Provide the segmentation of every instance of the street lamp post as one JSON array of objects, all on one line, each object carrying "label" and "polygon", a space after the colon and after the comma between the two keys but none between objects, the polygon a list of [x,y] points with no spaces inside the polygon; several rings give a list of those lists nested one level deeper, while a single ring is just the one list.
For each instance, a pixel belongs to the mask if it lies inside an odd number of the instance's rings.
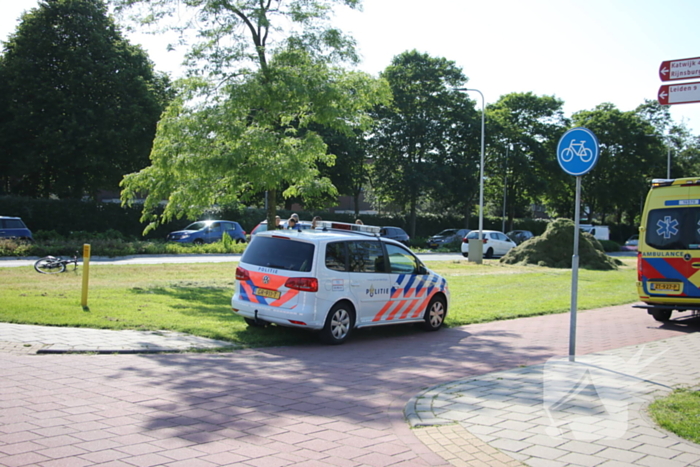
[{"label": "street lamp post", "polygon": [[[474,256],[474,261],[480,264],[482,262],[483,254],[483,205],[484,183],[484,156],[485,134],[485,101],[483,93],[477,89],[465,88],[456,88],[457,91],[472,92],[476,92],[480,94],[482,102],[481,131],[481,143],[480,166],[480,186],[479,209],[479,226],[478,251],[473,251],[473,248],[478,242],[470,242],[469,249],[469,260],[472,261],[472,256]],[[475,255],[471,255],[472,251]]]}]

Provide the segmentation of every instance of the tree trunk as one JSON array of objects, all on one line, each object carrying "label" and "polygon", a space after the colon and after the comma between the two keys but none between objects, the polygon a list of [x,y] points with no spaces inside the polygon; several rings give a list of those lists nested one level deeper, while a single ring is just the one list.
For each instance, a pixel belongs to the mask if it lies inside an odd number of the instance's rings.
[{"label": "tree trunk", "polygon": [[273,230],[276,225],[275,219],[276,217],[276,204],[277,206],[276,197],[276,189],[271,189],[267,191],[267,224],[269,230]]}]

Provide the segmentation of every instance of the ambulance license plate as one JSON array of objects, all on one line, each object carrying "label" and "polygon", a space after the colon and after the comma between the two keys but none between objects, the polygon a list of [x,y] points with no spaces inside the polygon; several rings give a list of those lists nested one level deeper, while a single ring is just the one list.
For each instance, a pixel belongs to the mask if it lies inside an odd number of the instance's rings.
[{"label": "ambulance license plate", "polygon": [[650,282],[650,291],[664,291],[679,292],[681,289],[681,283],[675,282],[669,282],[671,283],[663,282]]},{"label": "ambulance license plate", "polygon": [[261,296],[263,297],[275,299],[279,299],[281,295],[280,291],[261,288],[257,287],[255,291],[255,295]]}]

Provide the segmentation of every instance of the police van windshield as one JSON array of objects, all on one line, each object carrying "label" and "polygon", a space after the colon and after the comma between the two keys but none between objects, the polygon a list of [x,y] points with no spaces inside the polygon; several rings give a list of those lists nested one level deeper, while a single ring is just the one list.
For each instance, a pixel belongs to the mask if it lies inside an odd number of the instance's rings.
[{"label": "police van windshield", "polygon": [[683,207],[652,210],[649,213],[646,228],[645,241],[650,247],[661,250],[679,250],[700,249],[700,207]]}]

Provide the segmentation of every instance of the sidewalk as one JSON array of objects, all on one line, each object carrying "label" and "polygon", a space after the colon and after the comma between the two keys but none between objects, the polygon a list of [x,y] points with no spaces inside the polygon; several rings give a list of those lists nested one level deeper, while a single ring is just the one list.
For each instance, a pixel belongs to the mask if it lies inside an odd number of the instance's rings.
[{"label": "sidewalk", "polygon": [[[245,465],[301,465],[296,455],[315,460],[303,465],[402,466],[426,465],[567,467],[700,466],[700,447],[659,429],[644,413],[648,402],[678,386],[697,387],[700,383],[700,370],[693,364],[700,347],[698,325],[662,325],[626,306],[586,312],[580,316],[581,354],[598,345],[610,349],[576,357],[575,363],[565,357],[546,361],[544,344],[565,349],[567,317],[554,315],[469,326],[395,339],[375,339],[371,334],[321,352],[316,345],[215,354],[141,357],[131,356],[82,357],[76,353],[124,354],[208,350],[231,350],[229,343],[169,332],[95,330],[0,323],[0,360],[5,353],[4,391],[8,411],[0,412],[0,465],[42,465],[37,456],[58,456],[55,461],[78,462],[113,456],[131,464],[158,458],[158,465],[180,465],[165,444],[186,444],[190,462],[207,461],[201,465],[231,465],[207,451],[221,448],[232,459],[235,453]],[[60,385],[44,395],[45,403],[33,406],[28,387],[40,387],[51,369],[61,376]],[[83,395],[73,402],[83,408],[61,408],[84,388],[107,389],[109,396]],[[173,434],[190,426],[182,421],[186,413],[205,433]],[[514,369],[479,372],[487,358],[499,361],[495,367]],[[138,449],[119,434],[128,432],[139,438]],[[88,443],[92,433],[107,437],[110,443]],[[391,416],[395,403],[406,419]],[[62,420],[60,434],[53,436],[55,420]],[[498,342],[512,343],[509,354]],[[436,377],[444,384],[423,384]],[[405,394],[407,384],[419,389]],[[62,449],[51,443],[69,443]],[[105,412],[105,404],[112,404],[113,410]],[[11,390],[18,383],[24,392]],[[206,436],[221,441],[201,441]],[[312,396],[314,404],[302,402]],[[166,438],[158,442],[160,430]]]},{"label": "sidewalk", "polygon": [[25,354],[75,353],[121,354],[140,353],[181,352],[193,350],[233,350],[234,346],[229,342],[215,340],[169,331],[144,331],[126,330],[122,331],[48,326],[38,326],[4,323],[0,323],[0,353]]},{"label": "sidewalk", "polygon": [[490,465],[568,466],[663,467],[700,466],[700,447],[659,428],[646,414],[648,403],[678,387],[699,387],[700,371],[696,364],[696,357],[700,351],[700,334],[689,335],[578,357],[573,364],[565,358],[550,362],[443,384],[424,391],[410,401],[405,408],[406,417],[420,439],[453,465],[476,465],[481,460]]}]

